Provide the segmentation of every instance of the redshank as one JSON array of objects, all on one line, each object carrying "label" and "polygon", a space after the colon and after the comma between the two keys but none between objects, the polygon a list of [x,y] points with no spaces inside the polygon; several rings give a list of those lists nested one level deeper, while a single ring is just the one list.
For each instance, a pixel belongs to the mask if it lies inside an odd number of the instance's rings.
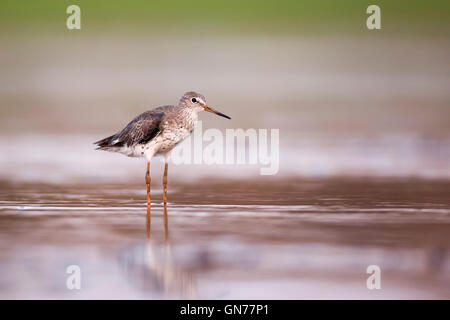
[{"label": "redshank", "polygon": [[150,161],[154,155],[163,155],[165,159],[163,182],[164,222],[167,231],[167,184],[168,162],[170,152],[175,146],[188,137],[193,130],[198,119],[198,113],[201,111],[207,111],[229,119],[230,117],[209,107],[204,96],[195,92],[186,92],[181,98],[177,106],[171,105],[161,106],[143,113],[134,118],[124,129],[117,133],[94,143],[99,147],[97,149],[121,153],[131,157],[142,157],[146,158],[147,162],[145,178],[147,190],[147,228],[150,229],[150,212],[151,208],[150,187]]}]

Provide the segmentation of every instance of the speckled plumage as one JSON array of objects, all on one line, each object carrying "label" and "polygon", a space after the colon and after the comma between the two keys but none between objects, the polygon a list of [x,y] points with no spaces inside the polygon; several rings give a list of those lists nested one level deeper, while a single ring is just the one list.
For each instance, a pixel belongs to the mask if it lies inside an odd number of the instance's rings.
[{"label": "speckled plumage", "polygon": [[206,100],[204,96],[195,92],[186,92],[181,98],[177,106],[170,105],[158,107],[152,110],[144,112],[132,120],[126,127],[116,134],[95,142],[98,147],[97,149],[122,153],[128,156],[135,157],[144,157],[147,159],[145,179],[147,191],[147,216],[146,220],[148,236],[150,236],[150,218],[151,206],[150,187],[151,183],[150,170],[150,160],[154,155],[161,154],[165,156],[165,160],[163,180],[163,199],[164,221],[166,240],[168,236],[167,197],[167,192],[168,156],[173,148],[187,137],[193,130],[200,111],[207,111],[229,119],[231,118],[213,109],[206,104]]},{"label": "speckled plumage", "polygon": [[205,110],[229,118],[223,114],[212,109],[206,105],[206,100],[204,96],[195,92],[186,92],[181,98],[177,106],[173,105],[161,106],[143,113],[134,118],[126,127],[119,132],[111,136],[96,142],[97,149],[121,153],[133,157],[144,157],[149,161],[155,155],[160,154],[167,156],[171,149],[186,138],[193,130],[198,119],[198,112]]}]

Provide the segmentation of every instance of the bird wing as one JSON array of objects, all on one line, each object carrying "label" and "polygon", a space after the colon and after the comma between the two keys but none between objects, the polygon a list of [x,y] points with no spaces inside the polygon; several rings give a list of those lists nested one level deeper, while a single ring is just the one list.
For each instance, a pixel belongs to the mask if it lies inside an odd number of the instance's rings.
[{"label": "bird wing", "polygon": [[148,113],[144,113],[133,120],[121,131],[112,139],[111,144],[114,146],[133,146],[137,144],[143,144],[148,142],[151,140],[161,131],[160,126],[162,119],[165,115],[164,112],[150,112]]}]

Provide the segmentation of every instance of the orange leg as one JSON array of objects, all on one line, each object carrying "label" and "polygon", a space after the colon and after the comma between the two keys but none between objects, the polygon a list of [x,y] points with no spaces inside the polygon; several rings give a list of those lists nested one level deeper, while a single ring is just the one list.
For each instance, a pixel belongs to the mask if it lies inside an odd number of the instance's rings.
[{"label": "orange leg", "polygon": [[165,238],[167,242],[168,240],[168,224],[167,205],[167,179],[168,167],[168,163],[166,159],[165,166],[163,180],[163,191],[164,213],[164,220]]},{"label": "orange leg", "polygon": [[151,180],[150,175],[150,163],[148,160],[147,164],[147,168],[145,178],[147,190],[147,211],[146,222],[148,238],[150,237],[150,227],[151,223],[150,218],[151,202],[150,193],[150,184]]}]

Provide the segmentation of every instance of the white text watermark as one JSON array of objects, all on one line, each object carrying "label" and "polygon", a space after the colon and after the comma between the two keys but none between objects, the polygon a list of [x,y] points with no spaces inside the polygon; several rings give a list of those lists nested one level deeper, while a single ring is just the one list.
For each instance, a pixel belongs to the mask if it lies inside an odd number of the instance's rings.
[{"label": "white text watermark", "polygon": [[279,129],[226,129],[225,134],[220,130],[212,128],[203,131],[202,122],[199,121],[192,136],[190,136],[174,150],[171,155],[172,163],[177,164],[239,164],[260,165],[260,175],[274,175],[278,173],[279,169]]}]

